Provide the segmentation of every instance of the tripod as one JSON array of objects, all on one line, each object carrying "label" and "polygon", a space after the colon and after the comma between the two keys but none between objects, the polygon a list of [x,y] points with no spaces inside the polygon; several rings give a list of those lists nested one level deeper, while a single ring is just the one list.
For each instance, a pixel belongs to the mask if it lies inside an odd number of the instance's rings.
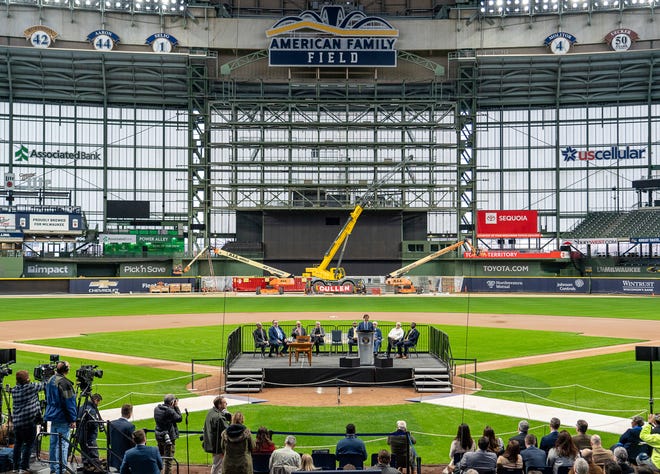
[{"label": "tripod", "polygon": [[95,438],[89,442],[89,436],[92,431],[95,435],[99,429],[103,431],[104,422],[100,419],[100,415],[95,405],[92,407],[90,403],[91,385],[87,384],[84,385],[79,383],[79,390],[77,406],[77,413],[76,428],[71,437],[70,448],[70,461],[74,461],[76,450],[79,454],[83,465],[84,472],[106,472],[105,468],[98,455],[98,448]]}]

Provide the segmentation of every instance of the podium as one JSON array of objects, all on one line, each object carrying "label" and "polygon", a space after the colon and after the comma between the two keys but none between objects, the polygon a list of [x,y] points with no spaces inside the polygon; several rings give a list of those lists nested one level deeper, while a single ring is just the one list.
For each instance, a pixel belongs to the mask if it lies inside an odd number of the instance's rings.
[{"label": "podium", "polygon": [[374,361],[373,348],[374,332],[372,331],[357,331],[358,337],[358,352],[361,366],[374,366]]}]

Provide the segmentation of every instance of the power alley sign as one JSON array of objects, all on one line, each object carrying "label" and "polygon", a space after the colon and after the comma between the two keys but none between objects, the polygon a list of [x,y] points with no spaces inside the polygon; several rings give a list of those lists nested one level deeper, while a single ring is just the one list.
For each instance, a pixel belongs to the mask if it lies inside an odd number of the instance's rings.
[{"label": "power alley sign", "polygon": [[346,15],[341,5],[324,5],[320,14],[312,11],[304,11],[298,16],[289,16],[278,21],[266,34],[269,39],[269,65],[287,67],[397,67],[397,53],[395,46],[399,32],[383,19],[378,17],[367,17],[362,11],[353,11]]}]

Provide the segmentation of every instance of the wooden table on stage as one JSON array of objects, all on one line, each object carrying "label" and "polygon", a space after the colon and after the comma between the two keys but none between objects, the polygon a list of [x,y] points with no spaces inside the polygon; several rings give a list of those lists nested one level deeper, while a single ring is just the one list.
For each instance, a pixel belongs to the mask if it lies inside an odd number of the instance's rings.
[{"label": "wooden table on stage", "polygon": [[292,355],[295,350],[295,361],[298,362],[300,353],[307,354],[308,361],[311,368],[312,362],[312,354],[313,342],[292,342],[288,344],[289,352],[289,366],[291,366],[292,360]]}]

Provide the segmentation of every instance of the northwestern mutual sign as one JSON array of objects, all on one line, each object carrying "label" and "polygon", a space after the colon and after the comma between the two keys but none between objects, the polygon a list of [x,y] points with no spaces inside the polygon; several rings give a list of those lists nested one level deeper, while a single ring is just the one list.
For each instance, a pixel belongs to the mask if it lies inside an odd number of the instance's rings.
[{"label": "northwestern mutual sign", "polygon": [[383,19],[378,17],[369,17],[360,11],[353,11],[345,15],[343,7],[338,5],[324,5],[320,14],[312,11],[304,11],[298,16],[291,16],[280,19],[266,34],[269,39],[269,66],[298,67],[397,67],[397,53],[395,46],[399,32]]}]

